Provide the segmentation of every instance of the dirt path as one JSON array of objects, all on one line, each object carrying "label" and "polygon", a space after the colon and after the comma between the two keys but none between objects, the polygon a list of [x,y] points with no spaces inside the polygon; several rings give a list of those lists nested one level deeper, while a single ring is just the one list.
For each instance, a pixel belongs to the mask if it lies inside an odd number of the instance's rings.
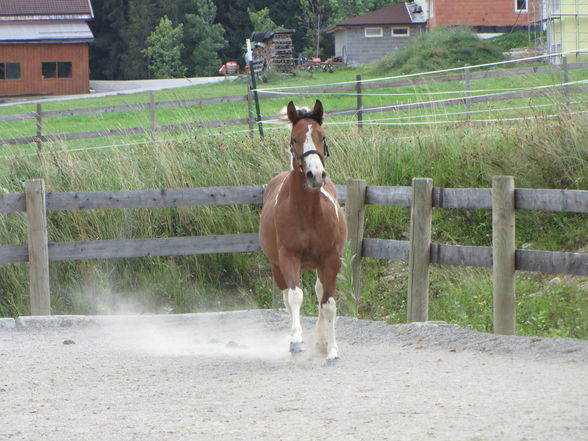
[{"label": "dirt path", "polygon": [[[287,352],[287,322],[284,313],[269,311],[141,318],[110,318],[98,320],[99,324],[80,326],[75,319],[60,323],[73,326],[37,328],[29,327],[0,330],[0,439],[29,440],[299,440],[522,440],[588,440],[588,341],[499,337],[441,324],[393,326],[344,318],[338,320],[339,347],[344,362],[336,367],[324,367],[324,360],[306,355],[293,360]],[[307,336],[315,320],[304,319]]]}]

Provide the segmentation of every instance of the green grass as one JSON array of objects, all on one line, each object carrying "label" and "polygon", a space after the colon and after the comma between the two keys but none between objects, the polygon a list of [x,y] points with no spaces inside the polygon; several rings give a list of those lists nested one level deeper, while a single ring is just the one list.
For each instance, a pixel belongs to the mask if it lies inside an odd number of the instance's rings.
[{"label": "green grass", "polygon": [[505,52],[511,49],[516,49],[532,47],[534,46],[534,41],[529,39],[529,33],[526,31],[518,31],[510,33],[501,35],[493,38],[488,41],[496,46],[500,50]]},{"label": "green grass", "polygon": [[472,65],[490,63],[504,60],[500,49],[488,41],[479,39],[470,29],[461,27],[439,27],[431,31],[423,33],[409,42],[406,46],[397,52],[377,63],[376,72],[391,71],[404,74],[438,70],[460,66],[467,64]]},{"label": "green grass", "polygon": [[[43,134],[50,135],[142,127],[150,127],[148,111],[135,111],[43,119]],[[446,83],[423,84],[365,91],[363,102],[364,107],[372,107],[431,101],[461,97],[464,87],[463,80]],[[486,119],[528,117],[558,113],[561,111],[561,99],[547,95],[524,99],[472,104],[472,119]],[[157,110],[156,117],[158,126],[244,118],[247,114],[247,106],[245,102]],[[410,109],[364,114],[364,121],[396,124],[417,123],[421,124],[463,120],[465,107],[462,103],[450,106],[439,106],[422,109]],[[260,87],[306,86],[291,92],[300,92],[324,84],[355,80],[355,76],[359,73],[366,79],[394,74],[393,70],[376,74],[370,66],[362,69],[340,69],[333,73],[318,72],[312,75],[305,73],[288,77],[271,75],[268,83],[261,83]],[[561,71],[555,65],[551,72],[496,78],[472,80],[470,90],[477,91],[533,87],[561,83]],[[244,80],[156,92],[156,101],[160,102],[196,98],[237,95],[245,95],[248,83]],[[317,97],[321,99],[328,111],[355,108],[357,99],[351,94],[305,96],[280,96],[275,99],[261,100],[261,112],[263,116],[276,115],[291,98],[300,105],[311,105]],[[148,102],[148,93],[44,103],[43,110],[47,111],[142,103]],[[37,130],[34,119],[0,124],[0,139],[5,139],[34,136]],[[107,136],[88,140],[70,141],[65,145],[73,149],[121,144],[116,138]],[[35,153],[35,144],[24,146],[0,146],[2,156]],[[17,106],[0,107],[0,115],[30,113],[35,111],[35,105],[22,104]],[[571,94],[567,111],[575,111],[586,108],[588,98],[580,94]],[[215,134],[247,129],[243,126],[212,129],[200,129],[200,133]],[[588,69],[570,70],[570,82],[585,79],[588,74]],[[144,142],[150,140],[150,135],[133,135],[126,138],[133,142]],[[354,122],[354,115],[328,119],[333,123]],[[406,133],[414,132],[413,126],[409,125],[403,128]],[[185,131],[176,136],[191,136],[193,131]],[[176,134],[166,133],[162,137],[172,139]],[[473,96],[492,92],[472,92]],[[401,94],[397,96],[380,96],[383,94]],[[453,91],[460,92],[456,94],[441,94]]]},{"label": "green grass", "polygon": [[[365,127],[360,134],[346,126],[326,127],[332,153],[327,167],[334,181],[343,185],[349,177],[365,179],[369,185],[410,185],[413,176],[432,177],[435,186],[456,187],[489,187],[494,174],[513,174],[517,187],[588,189],[588,122],[585,116],[561,113],[561,119],[550,121],[529,121],[522,125],[456,126],[449,130],[439,126],[430,126],[406,139],[406,129]],[[219,137],[196,133],[181,141],[153,143],[126,148],[70,152],[69,146],[56,144],[44,156],[16,156],[0,162],[0,192],[21,193],[25,179],[45,178],[48,191],[87,191],[249,185],[264,185],[275,172],[288,168],[287,131],[273,131],[262,140],[241,135]],[[142,258],[52,263],[50,273],[54,313],[94,313],[130,311],[197,311],[252,307],[272,307],[273,301],[268,261],[260,253],[165,258]],[[259,206],[131,210],[96,210],[48,213],[51,242],[246,233],[256,233]],[[517,273],[518,334],[587,337],[586,277],[561,277],[561,284],[549,284],[554,275]],[[487,270],[451,267],[431,267],[431,317],[486,331],[491,327],[491,281]],[[363,259],[361,298],[356,306],[345,294],[340,309],[353,314],[355,306],[361,318],[384,319],[396,323],[406,321],[406,270],[405,263]],[[585,251],[588,244],[588,218],[579,214],[517,212],[517,246],[543,250]],[[486,210],[434,210],[433,240],[440,243],[487,246],[491,244],[491,216]],[[8,316],[28,313],[28,278],[26,264],[0,265],[0,315]],[[366,211],[365,237],[407,240],[409,212],[403,208],[369,206]],[[23,214],[0,214],[0,244],[26,244],[26,231]],[[313,276],[304,276],[305,313],[316,313]],[[339,280],[343,290],[351,281]]]}]

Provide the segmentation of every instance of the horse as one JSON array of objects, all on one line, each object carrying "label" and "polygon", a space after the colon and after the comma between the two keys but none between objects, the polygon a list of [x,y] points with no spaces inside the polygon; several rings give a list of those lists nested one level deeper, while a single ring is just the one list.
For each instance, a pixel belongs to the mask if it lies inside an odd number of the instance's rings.
[{"label": "horse", "polygon": [[329,154],[322,125],[324,112],[321,100],[316,100],[313,110],[299,109],[290,101],[287,107],[287,116],[291,126],[290,148],[291,158],[290,170],[278,174],[269,182],[264,193],[260,222],[259,235],[261,248],[271,263],[273,277],[278,288],[282,291],[284,304],[291,318],[290,343],[290,352],[294,354],[303,352],[305,348],[300,320],[300,310],[303,300],[303,292],[300,286],[301,271],[316,270],[315,292],[319,305],[319,315],[316,327],[316,348],[325,355],[327,364],[332,365],[340,362],[335,334],[336,306],[336,282],[341,263],[340,258],[347,236],[347,226],[345,217],[337,199],[336,188],[325,172],[325,162]]}]

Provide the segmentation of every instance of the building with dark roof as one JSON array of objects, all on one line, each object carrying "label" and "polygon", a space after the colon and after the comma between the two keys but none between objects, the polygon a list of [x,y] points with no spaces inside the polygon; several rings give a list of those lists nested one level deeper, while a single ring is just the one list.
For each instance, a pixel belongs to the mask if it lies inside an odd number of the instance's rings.
[{"label": "building with dark roof", "polygon": [[90,0],[0,0],[0,96],[55,95],[85,93],[89,92],[89,44],[93,39],[93,35],[86,22],[94,17]]},{"label": "building with dark roof", "polygon": [[401,49],[412,39],[426,30],[427,17],[422,8],[416,2],[398,3],[344,21],[335,25],[326,31],[335,35],[335,56],[340,57],[347,65],[354,66],[375,62]]}]

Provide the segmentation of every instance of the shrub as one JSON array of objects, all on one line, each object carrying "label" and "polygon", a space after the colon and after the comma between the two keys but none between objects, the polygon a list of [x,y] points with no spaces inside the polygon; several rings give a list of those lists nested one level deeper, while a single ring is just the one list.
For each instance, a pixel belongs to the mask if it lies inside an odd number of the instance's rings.
[{"label": "shrub", "polygon": [[428,71],[461,66],[465,64],[473,65],[493,62],[503,60],[502,51],[494,45],[486,40],[479,39],[470,29],[461,27],[441,27],[425,33],[416,38],[400,51],[384,59],[376,65],[376,71],[380,72],[389,71],[404,74]]}]

